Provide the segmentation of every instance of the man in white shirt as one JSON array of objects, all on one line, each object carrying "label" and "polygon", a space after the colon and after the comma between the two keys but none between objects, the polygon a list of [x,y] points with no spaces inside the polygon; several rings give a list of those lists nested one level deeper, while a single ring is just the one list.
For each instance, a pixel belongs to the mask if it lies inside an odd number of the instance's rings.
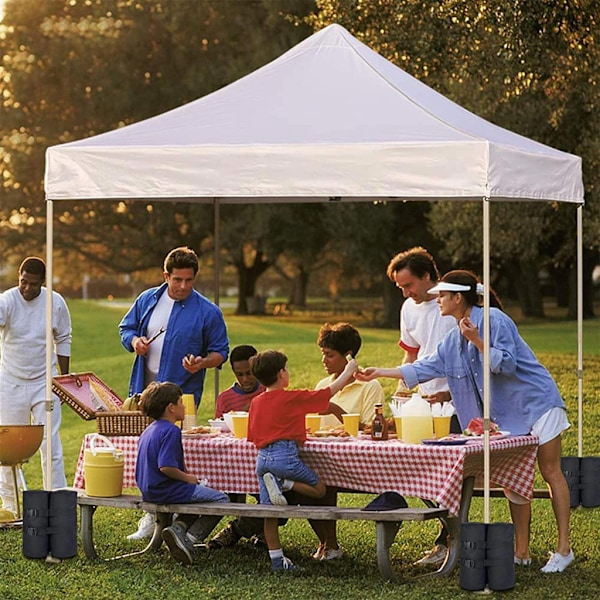
[{"label": "man in white shirt", "polygon": [[[456,320],[441,315],[435,296],[428,294],[429,290],[437,284],[439,273],[433,257],[423,247],[413,247],[394,256],[389,263],[386,273],[388,277],[402,292],[405,299],[402,305],[400,315],[400,335],[399,346],[406,352],[402,364],[411,363],[432,353],[449,330],[456,326]],[[419,392],[432,403],[451,401],[447,380],[443,378],[438,378],[419,385]],[[443,527],[433,549],[415,564],[421,565],[438,564],[444,560],[447,552],[447,531]],[[461,431],[456,417],[453,417],[452,431]],[[397,393],[407,392],[404,382],[400,380]]]},{"label": "man in white shirt", "polygon": [[[0,425],[46,424],[46,298],[47,290],[44,286],[46,273],[45,261],[36,257],[28,257],[20,264],[18,285],[0,294],[0,354]],[[71,319],[66,303],[60,294],[53,292],[52,305],[52,327],[54,346],[52,365],[52,375],[69,373],[71,346]],[[53,396],[51,441],[52,453],[52,482],[46,482],[46,440],[48,434],[45,430],[41,448],[41,459],[45,490],[66,487],[62,447],[59,432],[61,420],[61,409],[59,399]],[[0,472],[0,494],[4,508],[14,513],[16,505],[10,467],[1,467]]]},{"label": "man in white shirt", "polygon": [[[391,259],[386,272],[388,277],[402,292],[405,299],[401,307],[400,320],[400,334],[399,345],[405,352],[403,363],[411,363],[432,353],[449,330],[456,326],[456,320],[441,315],[435,296],[429,295],[429,291],[437,282],[439,274],[433,257],[422,247],[414,247],[398,254]],[[450,400],[446,378],[438,378],[419,385],[419,389],[422,395],[431,397],[436,402],[445,402]]]}]

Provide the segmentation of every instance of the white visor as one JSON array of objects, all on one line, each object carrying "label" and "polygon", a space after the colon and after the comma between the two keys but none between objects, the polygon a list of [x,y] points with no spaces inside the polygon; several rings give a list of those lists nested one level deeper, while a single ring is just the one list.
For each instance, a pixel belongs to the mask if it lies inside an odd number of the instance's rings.
[{"label": "white visor", "polygon": [[[444,291],[455,292],[460,292],[472,290],[471,286],[460,284],[448,282],[439,282],[439,283],[427,291],[429,294],[434,295]],[[484,288],[481,283],[476,283],[476,294],[484,294]]]},{"label": "white visor", "polygon": [[439,283],[427,291],[429,294],[434,295],[444,291],[455,292],[468,291],[472,288],[469,286],[455,283],[447,282],[439,282]]}]

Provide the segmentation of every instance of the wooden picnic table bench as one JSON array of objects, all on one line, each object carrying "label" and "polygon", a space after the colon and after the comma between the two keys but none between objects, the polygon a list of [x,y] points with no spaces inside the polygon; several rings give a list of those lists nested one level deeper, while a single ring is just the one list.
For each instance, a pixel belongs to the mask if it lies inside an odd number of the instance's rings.
[{"label": "wooden picnic table bench", "polygon": [[[537,488],[533,490],[533,499],[550,499],[550,492],[548,488]],[[504,498],[505,496],[503,488],[490,488],[490,498]],[[473,488],[473,497],[484,497],[484,488]]]},{"label": "wooden picnic table bench", "polygon": [[[390,548],[403,521],[422,521],[432,519],[441,519],[450,530],[453,548],[441,569],[425,576],[439,576],[448,575],[453,569],[458,548],[459,529],[458,520],[450,517],[447,510],[435,507],[413,508],[404,508],[385,511],[364,511],[357,507],[292,505],[278,506],[260,504],[222,503],[158,504],[144,502],[140,496],[126,495],[105,498],[81,495],[77,498],[81,514],[80,527],[82,546],[87,558],[97,560],[114,560],[142,554],[149,550],[157,550],[162,544],[162,530],[171,523],[173,513],[184,514],[215,515],[241,517],[332,520],[351,520],[374,521],[376,525],[376,548],[378,565],[381,575],[389,581],[396,578],[391,566],[389,552]],[[151,540],[144,549],[105,559],[101,559],[97,552],[94,541],[93,521],[95,512],[98,506],[120,509],[142,510],[156,515],[156,524]]]}]

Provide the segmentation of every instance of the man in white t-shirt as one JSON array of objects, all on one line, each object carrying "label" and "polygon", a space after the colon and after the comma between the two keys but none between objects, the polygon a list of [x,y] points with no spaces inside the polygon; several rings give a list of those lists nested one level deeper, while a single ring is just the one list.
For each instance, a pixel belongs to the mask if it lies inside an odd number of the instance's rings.
[{"label": "man in white t-shirt", "polygon": [[[386,272],[388,277],[402,292],[405,299],[402,305],[400,315],[400,334],[399,345],[405,352],[403,363],[411,363],[434,352],[438,344],[450,329],[456,326],[456,321],[441,314],[435,298],[428,293],[431,288],[436,285],[439,274],[433,257],[422,247],[414,247],[398,254],[391,259]],[[450,400],[446,378],[438,378],[419,385],[420,394],[431,397],[434,402],[444,402]]]},{"label": "man in white t-shirt", "polygon": [[[441,315],[436,299],[427,292],[435,286],[440,276],[433,257],[423,247],[413,247],[394,256],[389,263],[386,273],[388,277],[402,292],[405,299],[402,305],[400,315],[400,336],[399,345],[405,352],[403,363],[411,363],[432,353],[449,330],[456,326],[456,319]],[[419,391],[424,396],[428,396],[429,403],[451,401],[446,378],[438,378],[419,385]],[[435,543],[435,547],[416,563],[420,565],[441,563],[445,559],[447,551],[447,531],[443,528]],[[460,426],[454,416],[451,430],[460,432]],[[404,382],[400,380],[397,392],[407,392]]]},{"label": "man in white t-shirt", "polygon": [[[47,267],[42,259],[28,256],[20,265],[18,275],[18,286],[9,289],[0,295],[0,425],[46,424],[46,298],[47,290],[44,286]],[[52,375],[65,374],[69,372],[71,345],[71,319],[66,303],[60,294],[53,292],[52,301],[52,326],[54,349],[52,357]],[[61,418],[61,409],[59,399],[53,396],[51,443],[52,482],[46,481],[46,442],[48,434],[45,430],[41,448],[43,478],[45,490],[66,487],[62,448],[59,433]],[[0,495],[5,509],[14,513],[16,505],[10,467],[0,467]]]}]

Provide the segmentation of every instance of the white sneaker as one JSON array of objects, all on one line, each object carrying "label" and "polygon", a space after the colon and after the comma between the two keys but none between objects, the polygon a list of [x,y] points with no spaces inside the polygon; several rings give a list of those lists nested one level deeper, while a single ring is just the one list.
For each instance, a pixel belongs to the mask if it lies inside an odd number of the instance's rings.
[{"label": "white sneaker", "polygon": [[152,513],[145,512],[141,519],[139,520],[138,525],[138,530],[135,532],[127,536],[127,540],[139,540],[151,537],[154,531],[155,527],[155,519]]},{"label": "white sneaker", "polygon": [[324,561],[340,559],[345,554],[341,548],[336,549],[330,548],[326,548],[322,554],[319,560]]},{"label": "white sneaker", "polygon": [[267,490],[270,500],[273,505],[279,505],[283,506],[288,504],[287,499],[283,495],[280,488],[276,478],[273,474],[268,472],[263,475],[263,481]]},{"label": "white sneaker", "polygon": [[555,553],[550,553],[550,557],[546,565],[541,568],[541,572],[546,573],[561,572],[574,561],[574,555],[571,548],[568,555],[565,556],[557,552]]}]

